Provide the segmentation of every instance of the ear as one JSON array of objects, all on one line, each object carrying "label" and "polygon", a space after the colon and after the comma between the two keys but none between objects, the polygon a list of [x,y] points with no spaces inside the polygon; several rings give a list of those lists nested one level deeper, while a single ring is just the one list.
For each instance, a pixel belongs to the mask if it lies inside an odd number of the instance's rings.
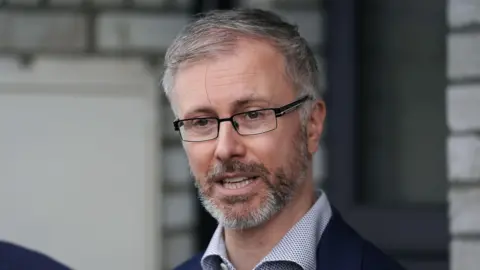
[{"label": "ear", "polygon": [[312,109],[308,119],[307,126],[307,132],[308,152],[312,155],[318,150],[319,144],[323,131],[324,123],[326,115],[326,106],[323,100],[316,100],[312,106]]}]

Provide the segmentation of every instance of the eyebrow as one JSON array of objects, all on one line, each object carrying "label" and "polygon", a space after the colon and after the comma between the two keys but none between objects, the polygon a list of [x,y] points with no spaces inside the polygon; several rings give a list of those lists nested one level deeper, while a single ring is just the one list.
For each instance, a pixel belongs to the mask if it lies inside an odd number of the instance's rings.
[{"label": "eyebrow", "polygon": [[250,96],[242,98],[237,100],[233,103],[233,107],[235,110],[239,108],[243,107],[249,104],[259,102],[268,104],[269,106],[271,105],[271,101],[268,100],[263,98],[255,97],[254,95],[250,95]]},{"label": "eyebrow", "polygon": [[[256,98],[254,94],[238,99],[233,102],[233,108],[232,106],[233,111],[235,111],[252,103],[260,102],[263,103],[267,104],[269,107],[272,103],[268,100],[264,98],[257,97]],[[212,114],[216,114],[216,111],[212,108],[208,106],[200,106],[198,107],[193,109],[185,114],[187,119],[192,117],[191,115],[197,114],[199,113]]]}]

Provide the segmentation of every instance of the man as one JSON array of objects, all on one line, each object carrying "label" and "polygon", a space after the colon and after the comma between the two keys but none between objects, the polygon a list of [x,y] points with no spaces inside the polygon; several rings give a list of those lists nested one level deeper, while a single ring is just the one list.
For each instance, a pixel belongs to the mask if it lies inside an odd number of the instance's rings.
[{"label": "man", "polygon": [[70,268],[53,259],[46,255],[9,242],[0,241],[0,270],[69,270]]},{"label": "man", "polygon": [[312,157],[317,150],[323,129],[326,112],[325,104],[319,97],[320,84],[316,63],[312,52],[295,27],[283,21],[273,13],[246,9],[229,11],[213,11],[191,22],[173,42],[166,54],[163,86],[177,119],[173,126],[181,136],[202,204],[219,224],[206,251],[194,257],[176,268],[180,270],[202,269],[206,270],[225,269],[233,270],[288,269],[357,270],[402,269],[399,265],[353,231],[330,204],[325,193],[316,191],[312,177]]}]

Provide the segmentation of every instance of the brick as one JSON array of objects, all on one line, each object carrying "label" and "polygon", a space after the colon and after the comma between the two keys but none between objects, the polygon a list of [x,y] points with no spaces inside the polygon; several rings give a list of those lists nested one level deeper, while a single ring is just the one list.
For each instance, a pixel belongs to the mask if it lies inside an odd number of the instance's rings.
[{"label": "brick", "polygon": [[448,139],[448,175],[451,180],[466,182],[473,182],[475,181],[480,182],[480,136],[471,135],[467,136],[453,136]]},{"label": "brick", "polygon": [[105,5],[114,5],[118,6],[122,4],[123,0],[93,0],[92,2],[96,5],[100,5],[98,6]]},{"label": "brick", "polygon": [[85,48],[86,28],[84,17],[78,14],[68,13],[50,13],[46,12],[40,13],[23,13],[9,11],[11,12],[0,12],[0,49],[21,50],[81,50]]},{"label": "brick", "polygon": [[480,234],[480,185],[479,187],[467,188],[453,188],[449,191],[448,198],[450,203],[449,206],[450,230],[453,235],[466,234]]},{"label": "brick", "polygon": [[480,241],[476,240],[462,240],[454,239],[450,245],[450,269],[455,270],[478,270],[480,263]]},{"label": "brick", "polygon": [[187,157],[181,145],[176,146],[165,147],[164,149],[162,158],[163,162],[163,171],[165,180],[171,182],[185,184],[191,184],[191,179],[189,166]]},{"label": "brick", "polygon": [[[140,6],[162,6],[166,4],[169,4],[169,2],[173,3],[174,1],[164,0],[135,0],[135,5]],[[177,1],[179,2],[184,2],[186,1]],[[174,3],[176,4],[178,3]]]},{"label": "brick", "polygon": [[480,130],[480,84],[475,85],[454,85],[449,87],[447,91],[447,119],[450,130],[455,132],[462,131],[462,132]]},{"label": "brick", "polygon": [[50,4],[53,6],[76,6],[80,5],[85,1],[83,0],[50,0]]},{"label": "brick", "polygon": [[164,269],[173,269],[181,263],[185,261],[195,254],[195,238],[192,234],[188,233],[184,233],[179,235],[176,234],[165,238],[163,253]]},{"label": "brick", "polygon": [[195,208],[195,204],[196,194],[190,191],[184,191],[180,192],[168,193],[164,194],[163,203],[163,213],[162,215],[164,228],[168,229],[177,228],[183,228],[194,225],[196,219]]},{"label": "brick", "polygon": [[480,77],[480,33],[455,33],[448,36],[448,60],[447,64],[448,74],[448,78],[453,79],[476,78]]},{"label": "brick", "polygon": [[9,0],[9,3],[12,4],[22,4],[33,5],[37,5],[39,2],[39,0]]},{"label": "brick", "polygon": [[98,47],[102,50],[145,50],[163,52],[171,43],[181,29],[189,20],[188,14],[166,14],[161,16],[155,15],[140,14],[120,13],[105,13],[99,17],[97,28],[97,33]]},{"label": "brick", "polygon": [[480,24],[480,1],[476,0],[448,0],[448,19],[450,27],[459,27],[466,26],[474,24]]}]

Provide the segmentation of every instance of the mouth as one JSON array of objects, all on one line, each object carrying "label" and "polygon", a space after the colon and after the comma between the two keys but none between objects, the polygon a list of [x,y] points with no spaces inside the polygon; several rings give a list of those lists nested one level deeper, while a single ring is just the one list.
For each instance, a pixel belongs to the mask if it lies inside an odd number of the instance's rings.
[{"label": "mouth", "polygon": [[233,177],[231,178],[226,178],[218,182],[223,187],[226,189],[233,190],[240,189],[245,187],[252,183],[256,180],[256,177]]},{"label": "mouth", "polygon": [[217,188],[217,192],[223,196],[245,196],[255,191],[258,183],[262,182],[257,180],[261,179],[257,176],[229,176],[216,180],[215,184]]}]

